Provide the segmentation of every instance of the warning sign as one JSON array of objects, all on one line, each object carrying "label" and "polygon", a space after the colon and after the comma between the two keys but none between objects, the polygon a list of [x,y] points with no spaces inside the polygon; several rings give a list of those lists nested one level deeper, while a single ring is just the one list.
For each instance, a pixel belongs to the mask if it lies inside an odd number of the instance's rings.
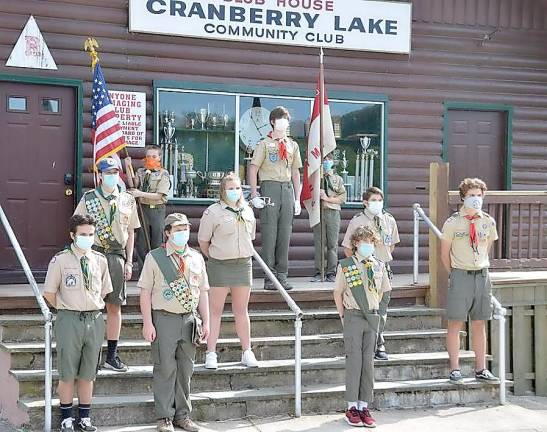
[{"label": "warning sign", "polygon": [[133,147],[144,147],[146,135],[146,94],[140,92],[118,91],[109,91],[111,100],[119,120],[128,146]]}]

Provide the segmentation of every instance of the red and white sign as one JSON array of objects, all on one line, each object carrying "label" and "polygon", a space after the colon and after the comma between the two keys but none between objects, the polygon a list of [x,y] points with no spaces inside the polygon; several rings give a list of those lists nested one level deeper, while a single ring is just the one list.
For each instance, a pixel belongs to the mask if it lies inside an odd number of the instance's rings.
[{"label": "red and white sign", "polygon": [[109,94],[116,113],[119,119],[120,123],[126,142],[129,147],[144,147],[146,135],[146,94],[140,92],[118,91],[109,90]]}]

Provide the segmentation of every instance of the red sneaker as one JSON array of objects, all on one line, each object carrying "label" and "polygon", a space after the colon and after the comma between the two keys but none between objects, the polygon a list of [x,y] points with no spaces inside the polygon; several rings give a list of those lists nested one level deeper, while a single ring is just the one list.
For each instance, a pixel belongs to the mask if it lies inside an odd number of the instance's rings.
[{"label": "red sneaker", "polygon": [[371,416],[370,411],[366,408],[360,411],[359,410],[360,417],[364,427],[371,428],[375,428],[376,424],[375,419]]},{"label": "red sneaker", "polygon": [[360,413],[355,406],[350,409],[346,410],[345,420],[350,426],[361,427],[363,426],[362,417]]}]

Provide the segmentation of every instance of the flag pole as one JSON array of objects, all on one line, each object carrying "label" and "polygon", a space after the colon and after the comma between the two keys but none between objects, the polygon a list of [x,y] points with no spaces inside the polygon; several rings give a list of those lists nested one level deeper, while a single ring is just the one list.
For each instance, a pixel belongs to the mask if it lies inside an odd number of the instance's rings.
[{"label": "flag pole", "polygon": [[[323,152],[324,148],[324,132],[323,128],[324,122],[324,96],[325,92],[324,83],[324,67],[323,63],[324,57],[323,49],[321,46],[320,51],[320,72],[319,79],[320,77],[319,96],[320,116],[319,120],[320,140],[320,153],[321,157],[320,162],[320,188],[322,188],[324,183],[324,177],[323,164],[324,156]],[[323,205],[321,199],[319,200],[320,216],[320,228],[321,232],[320,245],[320,263],[321,267],[320,272],[321,278],[321,282],[325,282],[325,246],[326,228],[323,219]]]}]

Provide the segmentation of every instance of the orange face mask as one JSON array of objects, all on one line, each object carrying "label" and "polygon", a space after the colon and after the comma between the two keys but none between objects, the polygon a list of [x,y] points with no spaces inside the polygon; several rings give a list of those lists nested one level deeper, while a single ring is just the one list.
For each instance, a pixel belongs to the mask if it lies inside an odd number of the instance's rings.
[{"label": "orange face mask", "polygon": [[153,157],[145,157],[144,160],[144,167],[147,169],[159,169],[161,168],[161,164],[160,160],[152,158]]}]

